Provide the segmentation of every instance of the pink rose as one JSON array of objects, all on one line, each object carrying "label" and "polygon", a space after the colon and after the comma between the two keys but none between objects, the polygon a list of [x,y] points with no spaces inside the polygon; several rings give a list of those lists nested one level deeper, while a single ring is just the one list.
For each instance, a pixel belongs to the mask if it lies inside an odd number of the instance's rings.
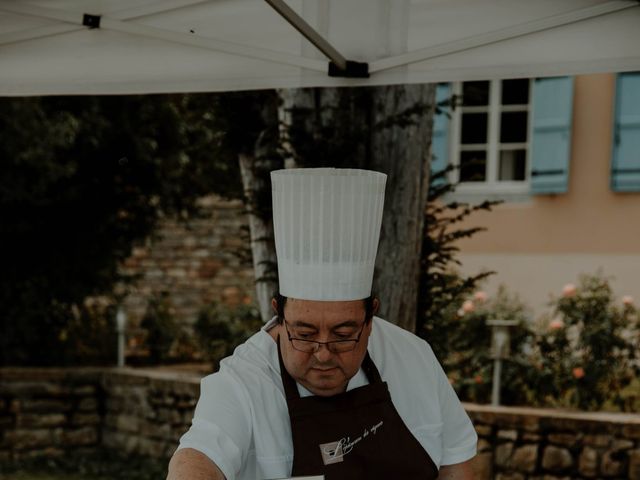
[{"label": "pink rose", "polygon": [[472,300],[467,300],[463,303],[462,308],[463,312],[466,313],[471,313],[475,310],[475,306]]},{"label": "pink rose", "polygon": [[559,319],[554,319],[556,320],[552,320],[549,324],[549,329],[552,330],[559,330],[563,328],[564,328],[565,325],[563,321]]},{"label": "pink rose", "polygon": [[576,286],[573,284],[569,283],[564,286],[562,290],[562,295],[566,298],[574,297],[577,291]]},{"label": "pink rose", "polygon": [[487,301],[488,297],[487,293],[483,291],[479,291],[474,294],[474,299],[481,303],[483,303]]},{"label": "pink rose", "polygon": [[583,368],[581,367],[574,367],[572,371],[574,378],[579,379],[583,378],[585,376],[585,372]]},{"label": "pink rose", "polygon": [[623,305],[628,306],[632,306],[634,302],[634,300],[632,296],[626,295],[622,297],[622,301]]}]

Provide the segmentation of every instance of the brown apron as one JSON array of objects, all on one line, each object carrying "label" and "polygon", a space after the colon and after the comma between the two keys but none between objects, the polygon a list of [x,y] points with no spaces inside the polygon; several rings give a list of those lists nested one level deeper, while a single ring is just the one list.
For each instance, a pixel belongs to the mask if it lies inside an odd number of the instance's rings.
[{"label": "brown apron", "polygon": [[382,379],[368,352],[362,364],[362,368],[370,384],[330,397],[313,396],[301,398],[294,380],[283,365],[278,337],[278,350],[281,372],[290,418],[294,455],[291,476],[314,475],[324,475],[326,480],[346,480],[433,479],[438,478],[438,469],[428,454],[406,426],[393,405],[387,385]]}]

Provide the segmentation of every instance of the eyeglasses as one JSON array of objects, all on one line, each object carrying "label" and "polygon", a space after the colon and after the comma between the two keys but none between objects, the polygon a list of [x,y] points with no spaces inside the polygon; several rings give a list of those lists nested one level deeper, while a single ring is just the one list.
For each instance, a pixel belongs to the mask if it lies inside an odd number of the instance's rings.
[{"label": "eyeglasses", "polygon": [[319,350],[321,345],[325,345],[330,352],[335,353],[342,353],[354,350],[361,337],[366,323],[366,319],[363,324],[357,337],[353,339],[335,340],[327,342],[320,342],[312,340],[303,339],[292,337],[287,327],[287,322],[284,318],[285,328],[287,332],[288,338],[294,349],[306,353],[315,353]]}]

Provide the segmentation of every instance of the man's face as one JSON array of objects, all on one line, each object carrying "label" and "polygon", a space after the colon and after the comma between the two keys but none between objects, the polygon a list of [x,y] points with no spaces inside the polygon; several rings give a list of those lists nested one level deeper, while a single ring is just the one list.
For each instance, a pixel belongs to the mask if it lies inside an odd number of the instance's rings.
[{"label": "man's face", "polygon": [[[285,321],[279,328],[280,343],[282,356],[285,367],[291,376],[299,383],[314,394],[320,396],[330,396],[344,392],[349,380],[358,372],[367,350],[368,340],[372,327],[372,321],[365,325],[365,309],[363,300],[347,301],[320,301],[291,299],[287,300],[284,313]],[[322,342],[357,338],[362,330],[361,338],[352,351],[337,353],[330,352],[325,344],[315,353],[307,353],[294,349],[292,343],[288,340],[287,329],[291,337]],[[377,299],[374,303],[374,312],[377,306]]]}]

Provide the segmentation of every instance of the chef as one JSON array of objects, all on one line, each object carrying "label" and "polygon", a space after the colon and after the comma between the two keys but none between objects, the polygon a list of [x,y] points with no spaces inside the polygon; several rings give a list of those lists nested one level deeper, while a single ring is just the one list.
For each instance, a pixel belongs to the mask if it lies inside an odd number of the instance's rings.
[{"label": "chef", "polygon": [[184,435],[169,465],[168,480],[204,479],[250,480],[305,477],[332,480],[375,479],[473,479],[470,461],[475,456],[477,439],[475,430],[427,342],[375,315],[380,301],[370,295],[382,216],[386,175],[362,169],[281,169],[271,173],[274,225],[279,277],[279,292],[272,301],[275,317],[223,362],[218,372],[204,378],[190,429]]}]

